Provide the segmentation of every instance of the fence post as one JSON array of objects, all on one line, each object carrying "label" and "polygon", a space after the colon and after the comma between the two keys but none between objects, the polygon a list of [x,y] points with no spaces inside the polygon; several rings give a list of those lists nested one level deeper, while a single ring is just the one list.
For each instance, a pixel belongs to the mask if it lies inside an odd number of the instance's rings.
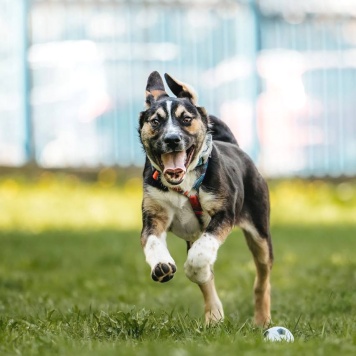
[{"label": "fence post", "polygon": [[258,110],[257,105],[259,96],[261,92],[261,80],[258,73],[257,64],[258,55],[262,48],[261,29],[261,16],[257,0],[249,0],[249,4],[251,12],[253,19],[253,27],[252,29],[254,38],[254,42],[255,46],[252,60],[253,64],[253,92],[252,94],[254,98],[254,118],[253,122],[254,124],[253,131],[254,139],[253,150],[251,155],[254,161],[258,161],[260,157],[260,143],[258,133]]},{"label": "fence post", "polygon": [[30,20],[31,0],[20,0],[22,3],[21,19],[22,33],[23,42],[22,49],[23,82],[23,109],[24,119],[25,137],[24,148],[26,160],[27,164],[35,163],[35,155],[34,134],[31,111],[31,74],[29,62],[28,57],[28,53],[30,46],[31,41],[30,30],[30,26],[29,24]]}]

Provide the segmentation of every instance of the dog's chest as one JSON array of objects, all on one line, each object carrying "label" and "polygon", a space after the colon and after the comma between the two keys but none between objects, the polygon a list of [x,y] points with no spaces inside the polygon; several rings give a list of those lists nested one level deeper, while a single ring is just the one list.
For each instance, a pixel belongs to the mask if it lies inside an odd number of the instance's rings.
[{"label": "dog's chest", "polygon": [[175,235],[188,241],[192,241],[198,238],[201,234],[203,230],[208,224],[210,220],[210,216],[205,211],[201,217],[202,225],[199,221],[197,217],[194,213],[189,200],[187,197],[179,193],[173,191],[163,192],[156,189],[150,189],[150,196],[156,200],[167,212],[170,218],[170,229]]},{"label": "dog's chest", "polygon": [[174,192],[170,193],[167,193],[172,195],[171,205],[170,208],[172,215],[172,220],[171,224],[170,229],[174,234],[184,239],[189,240],[194,240],[198,238],[202,232],[202,228],[197,217],[195,216],[188,198],[182,195],[179,195]]}]

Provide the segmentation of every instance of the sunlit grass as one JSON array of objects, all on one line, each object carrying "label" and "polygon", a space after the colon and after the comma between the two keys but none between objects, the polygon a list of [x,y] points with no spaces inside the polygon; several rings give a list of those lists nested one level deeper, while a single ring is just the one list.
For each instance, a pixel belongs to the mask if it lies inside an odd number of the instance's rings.
[{"label": "sunlit grass", "polygon": [[83,182],[73,175],[56,175],[45,171],[35,179],[25,181],[12,177],[0,179],[0,198],[3,212],[0,216],[0,227],[4,230],[18,230],[38,232],[48,229],[100,229],[105,228],[128,229],[138,228],[141,220],[140,215],[140,208],[142,196],[141,182],[140,178],[134,178],[119,186],[99,179],[93,182]]},{"label": "sunlit grass", "polygon": [[299,224],[324,224],[328,225],[337,224],[352,224],[356,223],[356,181],[350,181],[334,183],[319,180],[309,181],[297,180],[278,182],[271,182],[270,187],[272,214],[272,221],[277,224],[284,223],[288,224],[292,223]]},{"label": "sunlit grass", "polygon": [[[115,184],[115,176],[110,178],[110,174],[99,174],[97,181],[83,182],[73,175],[58,175],[48,172],[44,172],[30,180],[11,176],[0,178],[0,203],[3,208],[0,217],[0,228],[4,230],[43,231],[47,229],[100,229],[104,228],[123,229],[138,229],[141,225],[141,215],[142,183],[140,177],[130,179],[123,184]],[[313,181],[291,180],[292,181],[270,182],[270,191],[272,211],[272,224],[352,224],[356,222],[356,182],[344,182],[336,184],[329,183],[319,180]]]}]

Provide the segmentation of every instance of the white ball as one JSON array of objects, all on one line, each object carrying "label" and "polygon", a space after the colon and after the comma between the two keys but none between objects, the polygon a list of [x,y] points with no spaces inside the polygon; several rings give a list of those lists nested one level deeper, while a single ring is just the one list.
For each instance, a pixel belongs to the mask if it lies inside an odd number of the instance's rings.
[{"label": "white ball", "polygon": [[273,341],[271,342],[279,341],[294,342],[294,338],[292,334],[289,330],[284,327],[280,326],[275,326],[265,331],[263,335],[264,335],[264,340],[267,341]]}]

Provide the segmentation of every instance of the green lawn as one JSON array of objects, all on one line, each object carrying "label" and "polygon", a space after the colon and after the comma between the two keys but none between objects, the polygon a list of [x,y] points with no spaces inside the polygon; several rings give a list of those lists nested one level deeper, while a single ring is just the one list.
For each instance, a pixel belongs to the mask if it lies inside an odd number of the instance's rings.
[{"label": "green lawn", "polygon": [[96,182],[84,182],[73,176],[45,173],[31,179],[9,176],[0,178],[0,354],[122,355],[256,355],[260,354],[287,355],[356,355],[356,183],[332,184],[296,181],[271,183],[272,214],[272,230],[275,252],[275,262],[272,278],[272,313],[274,325],[283,325],[293,332],[296,341],[292,344],[265,343],[262,336],[263,330],[252,327],[252,287],[254,275],[253,263],[241,233],[237,229],[221,249],[215,269],[217,287],[225,308],[226,320],[222,325],[204,329],[202,298],[197,287],[184,276],[185,243],[173,236],[168,241],[171,252],[178,265],[178,272],[172,281],[162,285],[152,282],[139,242],[141,192],[139,179],[132,179],[120,186],[102,176]]}]

